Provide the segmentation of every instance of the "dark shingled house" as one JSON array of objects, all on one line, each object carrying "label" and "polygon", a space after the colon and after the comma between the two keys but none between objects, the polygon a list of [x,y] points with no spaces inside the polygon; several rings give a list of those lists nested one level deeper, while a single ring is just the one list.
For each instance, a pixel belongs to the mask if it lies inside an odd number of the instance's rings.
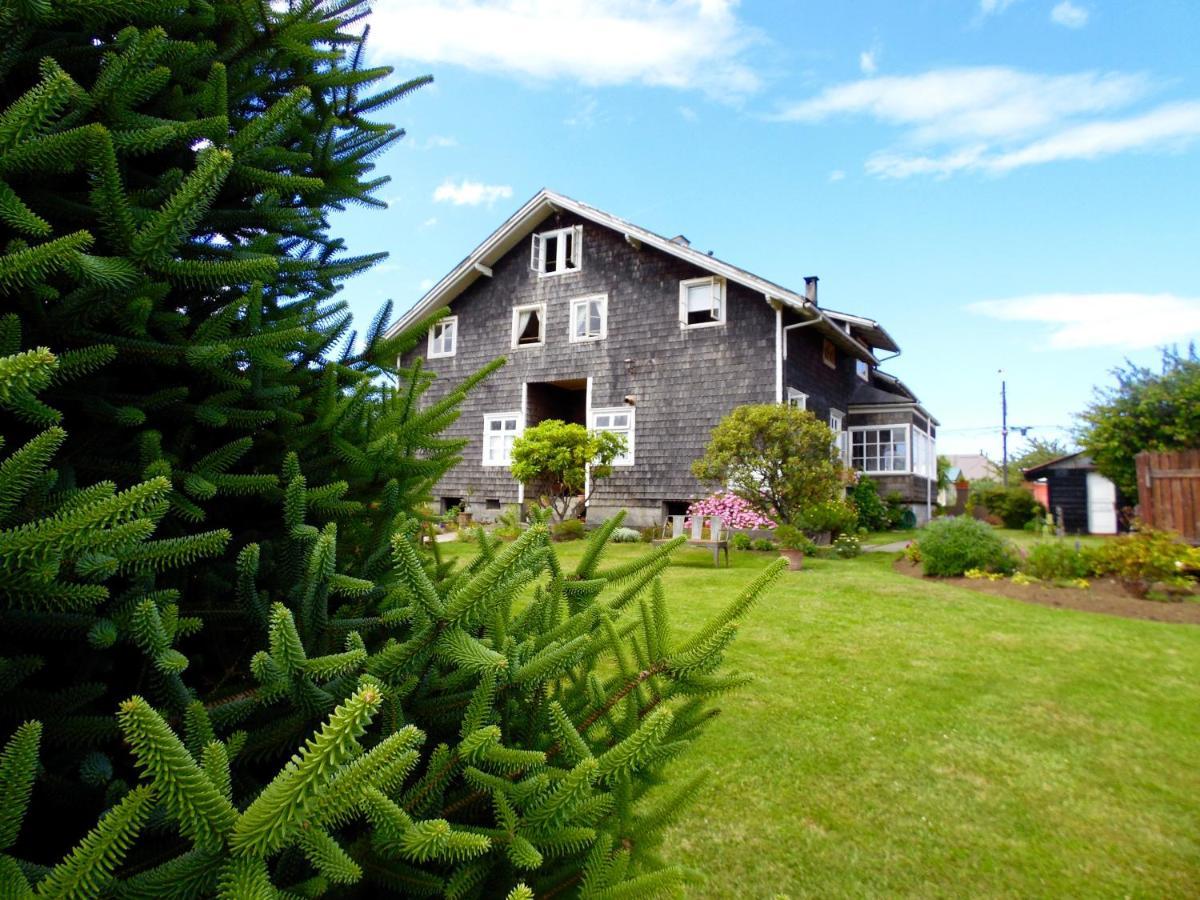
[{"label": "dark shingled house", "polygon": [[905,384],[878,370],[878,355],[900,352],[890,335],[874,320],[819,307],[816,278],[807,278],[804,292],[794,292],[690,247],[684,236],[668,239],[569,198],[543,189],[429,291],[394,327],[393,332],[446,305],[451,312],[403,362],[422,356],[438,378],[426,396],[429,401],[492,358],[507,354],[508,364],[470,394],[449,434],[469,439],[463,461],[436,488],[442,508],[466,504],[478,519],[489,520],[505,505],[526,502],[525,491],[509,474],[511,444],[524,428],[551,417],[626,434],[630,450],[590,499],[587,519],[598,522],[624,507],[632,525],[654,524],[710,492],[689,471],[719,420],[737,405],[774,402],[806,408],[833,428],[848,462],[878,480],[881,494],[899,490],[922,522],[928,515],[936,488],[935,421]]}]

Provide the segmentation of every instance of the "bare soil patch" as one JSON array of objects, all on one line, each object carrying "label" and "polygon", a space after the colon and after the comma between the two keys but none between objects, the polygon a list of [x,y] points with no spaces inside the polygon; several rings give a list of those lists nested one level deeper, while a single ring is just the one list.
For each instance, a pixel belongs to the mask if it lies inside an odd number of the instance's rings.
[{"label": "bare soil patch", "polygon": [[1136,598],[1129,594],[1119,583],[1112,579],[1094,580],[1088,589],[1055,586],[1042,583],[1026,585],[1013,584],[1009,579],[990,581],[985,579],[951,578],[927,578],[922,574],[920,566],[900,557],[893,565],[896,572],[920,579],[946,583],[976,591],[1047,606],[1066,608],[1136,619],[1175,623],[1200,624],[1200,602],[1189,600],[1178,602],[1166,602]]}]

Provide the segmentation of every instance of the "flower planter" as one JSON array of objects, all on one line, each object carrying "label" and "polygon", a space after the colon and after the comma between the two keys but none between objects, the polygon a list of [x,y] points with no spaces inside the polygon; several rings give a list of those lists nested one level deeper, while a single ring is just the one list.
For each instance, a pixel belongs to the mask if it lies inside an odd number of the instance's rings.
[{"label": "flower planter", "polygon": [[782,556],[788,560],[788,569],[794,571],[803,569],[804,554],[803,550],[795,549],[781,548],[779,551]]},{"label": "flower planter", "polygon": [[458,515],[457,520],[458,527],[469,527],[472,523],[472,514],[468,512],[463,512]]}]

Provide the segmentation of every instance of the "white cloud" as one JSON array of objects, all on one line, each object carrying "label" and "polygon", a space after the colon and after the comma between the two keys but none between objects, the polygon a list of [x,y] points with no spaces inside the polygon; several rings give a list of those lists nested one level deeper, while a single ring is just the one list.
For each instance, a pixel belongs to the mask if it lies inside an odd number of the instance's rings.
[{"label": "white cloud", "polygon": [[877,51],[873,50],[861,52],[859,56],[859,66],[862,73],[869,76],[875,74],[878,70]]},{"label": "white cloud", "polygon": [[1056,24],[1073,29],[1083,28],[1087,23],[1089,18],[1089,12],[1086,8],[1078,6],[1068,0],[1063,0],[1051,9],[1050,19]]},{"label": "white cloud", "polygon": [[433,227],[438,223],[438,219],[435,217],[430,217],[422,222],[418,230],[423,231]]},{"label": "white cloud", "polygon": [[774,117],[779,120],[813,123],[844,116],[864,116],[901,130],[898,145],[879,151],[867,160],[867,172],[882,177],[945,176],[962,171],[982,171],[998,174],[1025,166],[1061,160],[1092,159],[1129,150],[1178,149],[1199,134],[1200,101],[1172,103],[1113,118],[1148,96],[1156,85],[1143,73],[1087,72],[1046,76],[1005,67],[966,67],[934,70],[914,75],[866,78],[829,87],[814,97],[785,107]]},{"label": "white cloud", "polygon": [[1151,294],[1129,293],[1051,293],[977,302],[967,307],[972,312],[1001,320],[1032,323],[1042,327],[1045,339],[1038,343],[1045,349],[1079,349],[1104,347],[1143,349],[1176,342],[1200,334],[1200,297],[1183,297],[1169,293]]},{"label": "white cloud", "polygon": [[1016,0],[980,0],[979,10],[982,15],[990,15],[1004,13]]},{"label": "white cloud", "polygon": [[433,197],[434,202],[449,202],[457,206],[475,206],[483,204],[492,205],[496,200],[510,198],[513,192],[510,185],[490,185],[464,179],[456,183],[452,179],[447,179],[434,190]]},{"label": "white cloud", "polygon": [[438,65],[457,65],[479,71],[500,72],[542,80],[568,79],[590,85],[643,84],[681,89],[699,89],[718,96],[738,96],[755,91],[761,82],[741,56],[761,38],[737,17],[737,0],[472,0],[376,0],[372,17],[373,52],[380,57]]},{"label": "white cloud", "polygon": [[688,122],[696,122],[699,118],[698,113],[692,108],[688,106],[680,106],[678,111],[681,117]]},{"label": "white cloud", "polygon": [[844,180],[846,174],[844,170],[838,169],[830,171],[828,178],[829,182],[836,182]]},{"label": "white cloud", "polygon": [[588,97],[576,111],[563,120],[566,126],[590,129],[595,125],[598,102],[595,97]]}]

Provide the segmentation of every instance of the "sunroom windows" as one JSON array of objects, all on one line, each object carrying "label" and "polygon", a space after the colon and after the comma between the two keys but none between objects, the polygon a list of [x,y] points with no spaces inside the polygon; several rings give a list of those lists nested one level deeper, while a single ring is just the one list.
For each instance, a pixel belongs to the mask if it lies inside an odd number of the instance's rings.
[{"label": "sunroom windows", "polygon": [[852,467],[867,474],[887,475],[892,474],[912,474],[932,480],[936,474],[936,446],[934,437],[916,425],[893,425],[856,427],[849,428],[850,463]]},{"label": "sunroom windows", "polygon": [[507,412],[509,413],[485,414],[484,419],[483,446],[483,456],[482,465],[487,466],[507,466],[511,464],[513,444],[522,431],[522,417],[520,412]]},{"label": "sunroom windows", "polygon": [[430,329],[428,340],[428,357],[432,359],[455,356],[456,351],[457,329],[457,316],[450,316],[439,321]]},{"label": "sunroom windows", "polygon": [[570,342],[580,342],[604,339],[607,334],[607,294],[573,299],[570,305]]},{"label": "sunroom windows", "polygon": [[531,251],[531,268],[541,276],[557,275],[580,270],[582,261],[582,226],[573,226],[540,233],[533,235]]},{"label": "sunroom windows", "polygon": [[626,451],[612,461],[614,466],[632,466],[634,462],[634,408],[626,406],[622,407],[592,410],[590,428],[595,431],[607,431],[623,435],[626,440]]},{"label": "sunroom windows", "polygon": [[680,281],[680,307],[679,312],[681,327],[694,328],[719,325],[725,323],[726,304],[725,299],[725,280],[717,277],[708,277]]}]

